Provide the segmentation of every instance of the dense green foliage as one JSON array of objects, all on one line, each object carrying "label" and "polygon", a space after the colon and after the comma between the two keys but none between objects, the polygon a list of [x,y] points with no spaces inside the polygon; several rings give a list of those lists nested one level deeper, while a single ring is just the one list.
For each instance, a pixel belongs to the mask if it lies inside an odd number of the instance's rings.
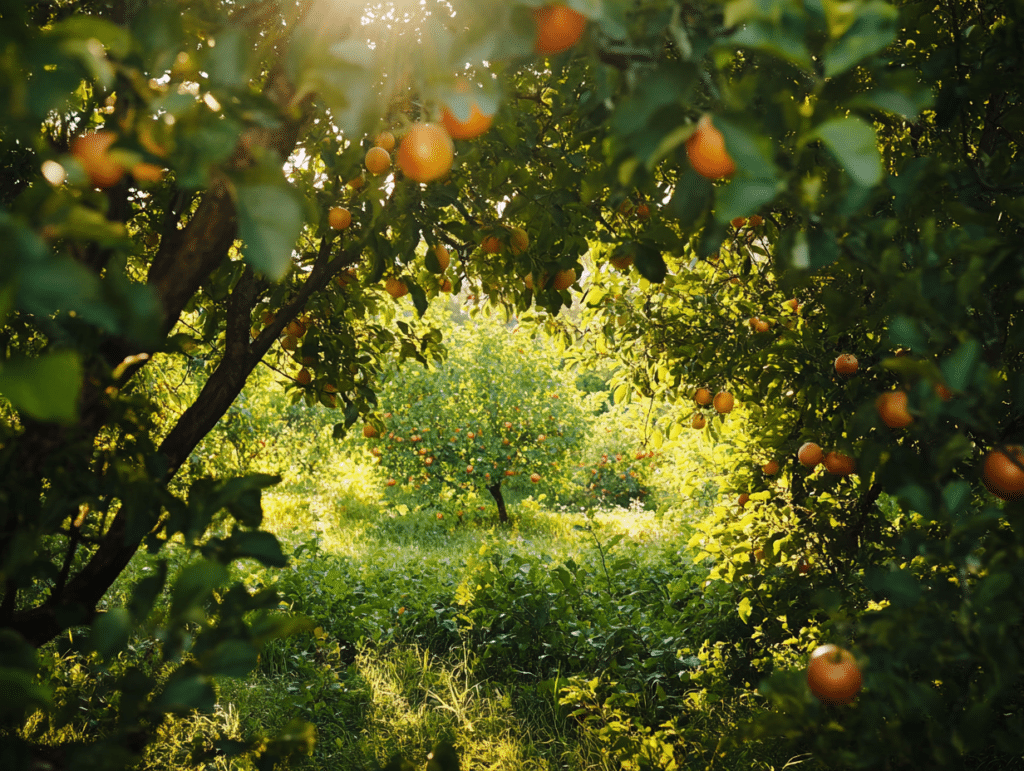
[{"label": "dense green foliage", "polygon": [[[446,421],[431,493],[447,497],[502,460],[526,472],[542,461],[627,482],[621,468],[652,449],[664,451],[649,477],[684,476],[668,487],[682,510],[721,496],[686,541],[719,601],[686,605],[693,641],[653,617],[676,573],[594,569],[582,577],[565,560],[545,567],[512,552],[465,568],[483,578],[456,595],[466,618],[441,627],[485,647],[484,664],[550,679],[541,656],[574,670],[565,692],[580,725],[598,726],[624,765],[671,767],[689,748],[686,730],[658,721],[716,697],[752,707],[741,731],[728,718],[716,725],[724,745],[743,735],[821,768],[982,768],[1023,756],[1020,489],[981,479],[987,454],[1024,442],[1024,333],[1019,317],[1024,260],[1023,6],[1018,2],[571,0],[587,21],[582,39],[553,57],[535,54],[537,0],[398,3],[66,1],[0,4],[0,395],[0,686],[0,765],[128,766],[171,716],[216,705],[215,677],[246,675],[304,622],[280,613],[278,590],[248,584],[236,565],[247,558],[272,571],[288,563],[280,542],[264,525],[262,494],[284,472],[308,482],[324,468],[295,454],[258,463],[266,441],[293,431],[341,438],[363,418],[384,429],[379,393],[397,363],[443,360],[442,335],[395,320],[413,308],[420,316],[450,282],[475,307],[490,306],[544,329],[575,369],[611,369],[614,403],[643,402],[656,422],[628,453],[576,442],[593,411],[562,404],[552,432],[536,427],[545,390],[530,392],[531,422],[505,419],[470,450],[450,437],[492,418],[487,401],[470,399],[464,423]],[[363,175],[363,158],[382,128],[404,140],[414,122],[439,119],[443,104],[466,116],[471,100],[496,111],[493,129],[457,144],[452,170],[424,186],[400,171]],[[829,640],[854,651],[864,686],[851,705],[827,705],[810,694],[804,655]],[[254,734],[208,748],[213,757],[247,754],[263,768],[313,743],[309,726],[295,722],[274,743]],[[728,179],[707,180],[693,164],[703,113],[711,114],[737,169]],[[93,732],[81,724],[65,685],[43,682],[66,655],[75,685],[118,707]],[[277,371],[294,405],[275,404],[276,427],[251,410],[274,400],[241,392],[264,363]],[[689,430],[695,387],[731,391],[744,408]],[[799,465],[795,452],[807,440],[852,458],[855,474]],[[891,429],[876,408],[877,396],[905,390],[911,423]],[[50,748],[25,726],[40,716],[78,733]],[[703,648],[708,677],[683,683],[682,651]],[[419,430],[435,418],[410,398],[391,417]],[[343,204],[353,216],[348,230],[331,229],[326,211]],[[860,358],[856,374],[838,374],[832,363],[843,352]],[[526,390],[513,377],[495,416]],[[558,460],[534,444],[542,431],[557,446]],[[575,286],[540,281],[571,268]],[[168,373],[186,378],[185,389],[159,388]],[[432,248],[441,243],[455,255],[445,270]],[[507,437],[521,457],[494,457]],[[397,525],[425,535],[422,523],[396,517]],[[635,671],[654,659],[650,682]]]}]

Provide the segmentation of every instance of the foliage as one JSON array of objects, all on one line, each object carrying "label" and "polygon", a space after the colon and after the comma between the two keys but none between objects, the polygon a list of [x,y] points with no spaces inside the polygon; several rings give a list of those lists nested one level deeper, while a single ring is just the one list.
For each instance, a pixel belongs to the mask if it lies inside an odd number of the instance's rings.
[{"label": "foliage", "polygon": [[403,368],[396,370],[381,392],[379,409],[384,413],[368,425],[379,426],[379,437],[368,440],[385,474],[401,484],[393,486],[399,496],[411,490],[431,513],[446,512],[451,516],[464,509],[466,492],[488,490],[494,497],[504,520],[504,492],[520,497],[532,493],[557,499],[570,493],[569,469],[589,426],[587,411],[571,377],[557,369],[558,362],[542,342],[531,339],[517,326],[510,329],[494,319],[477,318],[477,323],[448,330],[448,359],[431,369]]}]

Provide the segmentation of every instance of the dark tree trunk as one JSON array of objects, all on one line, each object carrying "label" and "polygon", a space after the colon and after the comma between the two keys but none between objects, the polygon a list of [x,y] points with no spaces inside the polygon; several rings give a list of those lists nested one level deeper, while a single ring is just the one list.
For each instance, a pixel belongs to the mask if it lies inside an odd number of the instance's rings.
[{"label": "dark tree trunk", "polygon": [[494,498],[497,504],[499,516],[499,521],[504,524],[508,522],[509,519],[503,496],[501,490],[501,486],[500,482],[487,488]]}]

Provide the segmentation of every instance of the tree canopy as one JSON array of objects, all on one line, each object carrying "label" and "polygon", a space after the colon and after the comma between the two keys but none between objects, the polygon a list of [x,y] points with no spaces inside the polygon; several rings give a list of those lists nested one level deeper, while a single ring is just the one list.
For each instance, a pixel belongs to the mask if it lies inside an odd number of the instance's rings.
[{"label": "tree canopy", "polygon": [[[1019,755],[1020,566],[1019,535],[1024,335],[1021,325],[1024,103],[1021,99],[1022,8],[1019,2],[711,2],[572,0],[558,29],[541,0],[344,3],[329,0],[179,3],[65,1],[0,4],[0,238],[0,393],[6,401],[0,428],[0,679],[13,694],[5,720],[49,701],[33,680],[35,648],[84,625],[100,658],[115,657],[166,585],[174,596],[171,616],[160,621],[168,662],[189,646],[193,659],[161,686],[127,671],[120,683],[139,709],[125,711],[122,744],[140,719],[212,703],[211,675],[244,671],[265,639],[288,626],[269,613],[276,599],[231,582],[226,565],[243,556],[282,566],[285,555],[261,525],[260,493],[272,476],[200,477],[180,491],[171,482],[262,361],[293,377],[306,404],[337,411],[338,435],[377,411],[380,376],[397,360],[426,362],[442,352],[441,336],[390,325],[403,292],[419,313],[448,289],[506,313],[528,313],[564,346],[582,344],[581,360],[617,358],[616,395],[686,401],[697,387],[730,391],[747,409],[760,447],[735,467],[733,493],[750,492],[758,506],[742,518],[723,505],[715,529],[717,575],[748,587],[740,613],[764,640],[803,655],[817,643],[788,633],[810,618],[864,664],[864,691],[855,710],[819,704],[797,679],[778,672],[761,687],[779,714],[751,731],[798,737],[826,763],[871,767],[946,762],[991,745]],[[168,425],[142,374],[158,354],[203,360],[210,375],[192,403]],[[195,548],[197,561],[173,577],[165,569],[141,583],[129,607],[97,613],[103,596],[140,547],[157,552],[174,537]],[[446,136],[419,137],[420,124],[472,120],[474,105],[494,123],[474,139],[455,139],[448,170]],[[808,469],[794,459],[808,440],[853,459],[855,474]],[[769,571],[807,557],[814,566],[816,597]],[[875,400],[894,388],[907,393],[905,427],[893,429]],[[237,524],[225,537],[207,537],[210,522],[225,509]],[[837,373],[834,359],[849,352],[859,359],[855,374]],[[581,292],[582,314],[558,313]],[[5,753],[31,752],[5,733]],[[346,228],[328,212],[337,206],[352,215]],[[756,471],[777,458],[780,475]]]}]

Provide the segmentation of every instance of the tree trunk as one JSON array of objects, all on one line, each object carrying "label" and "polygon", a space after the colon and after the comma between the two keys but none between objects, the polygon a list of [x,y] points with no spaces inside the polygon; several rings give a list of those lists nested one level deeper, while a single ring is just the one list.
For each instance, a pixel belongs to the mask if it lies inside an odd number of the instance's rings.
[{"label": "tree trunk", "polygon": [[487,488],[494,498],[497,504],[499,516],[499,521],[503,524],[509,523],[509,519],[503,496],[501,490],[501,486],[500,482]]}]

